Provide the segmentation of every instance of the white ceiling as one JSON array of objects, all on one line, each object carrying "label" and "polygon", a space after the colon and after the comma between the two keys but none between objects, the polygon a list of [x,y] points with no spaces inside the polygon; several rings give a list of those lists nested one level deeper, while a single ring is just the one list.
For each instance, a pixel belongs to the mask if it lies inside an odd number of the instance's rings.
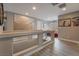
[{"label": "white ceiling", "polygon": [[[79,3],[67,3],[67,7],[66,5],[67,10],[66,11],[62,11],[61,9],[56,6],[51,5],[51,3],[4,3],[4,7],[5,11],[9,11],[22,14],[24,15],[26,15],[24,14],[28,12],[30,17],[31,16],[36,17],[41,19],[50,21],[57,20],[58,15],[59,15],[70,12],[77,11],[79,10]],[[35,6],[38,8],[36,10],[32,10],[32,7]]]}]

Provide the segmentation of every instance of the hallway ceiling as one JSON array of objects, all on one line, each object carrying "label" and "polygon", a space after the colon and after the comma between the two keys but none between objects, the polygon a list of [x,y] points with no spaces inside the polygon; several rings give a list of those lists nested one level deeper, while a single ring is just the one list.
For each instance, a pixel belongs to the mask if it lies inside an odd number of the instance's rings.
[{"label": "hallway ceiling", "polygon": [[[57,6],[54,6],[50,3],[4,3],[4,9],[5,11],[9,11],[21,14],[25,15],[25,13],[28,13],[29,16],[31,16],[45,20],[50,21],[57,20],[58,16],[59,15],[70,12],[77,11],[79,10],[79,3],[67,3],[66,5],[66,9],[68,10],[63,11],[62,9]],[[35,6],[36,8],[36,10],[33,10],[32,7]]]}]

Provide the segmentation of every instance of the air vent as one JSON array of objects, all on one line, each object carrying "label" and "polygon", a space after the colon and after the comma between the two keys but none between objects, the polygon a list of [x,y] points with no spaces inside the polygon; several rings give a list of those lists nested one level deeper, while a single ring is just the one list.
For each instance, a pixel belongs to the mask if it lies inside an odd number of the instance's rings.
[{"label": "air vent", "polygon": [[59,4],[60,3],[50,3],[54,6],[55,6]]},{"label": "air vent", "polygon": [[60,5],[59,4],[59,8],[67,7],[66,6],[66,4],[64,3]]}]

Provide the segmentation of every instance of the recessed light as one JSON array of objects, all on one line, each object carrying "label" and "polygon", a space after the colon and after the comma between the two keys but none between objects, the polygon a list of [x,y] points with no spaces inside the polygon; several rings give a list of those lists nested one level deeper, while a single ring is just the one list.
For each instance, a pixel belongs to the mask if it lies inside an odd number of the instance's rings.
[{"label": "recessed light", "polygon": [[25,15],[29,15],[29,13],[25,13]]},{"label": "recessed light", "polygon": [[65,6],[64,8],[62,8],[63,11],[67,11],[66,10]]},{"label": "recessed light", "polygon": [[31,8],[34,10],[36,10],[36,7],[34,6]]}]

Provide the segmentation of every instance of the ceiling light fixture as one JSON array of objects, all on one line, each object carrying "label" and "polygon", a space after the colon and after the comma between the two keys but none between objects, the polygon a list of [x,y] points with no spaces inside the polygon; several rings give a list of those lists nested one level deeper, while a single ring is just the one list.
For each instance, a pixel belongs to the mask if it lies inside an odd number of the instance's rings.
[{"label": "ceiling light fixture", "polygon": [[64,11],[66,11],[66,7],[65,7],[61,9]]},{"label": "ceiling light fixture", "polygon": [[29,13],[25,13],[25,15],[29,15]]},{"label": "ceiling light fixture", "polygon": [[36,7],[34,6],[31,8],[34,10],[36,10]]},{"label": "ceiling light fixture", "polygon": [[59,4],[59,8],[60,8],[64,11],[66,11],[66,4],[64,3],[60,5]]}]

